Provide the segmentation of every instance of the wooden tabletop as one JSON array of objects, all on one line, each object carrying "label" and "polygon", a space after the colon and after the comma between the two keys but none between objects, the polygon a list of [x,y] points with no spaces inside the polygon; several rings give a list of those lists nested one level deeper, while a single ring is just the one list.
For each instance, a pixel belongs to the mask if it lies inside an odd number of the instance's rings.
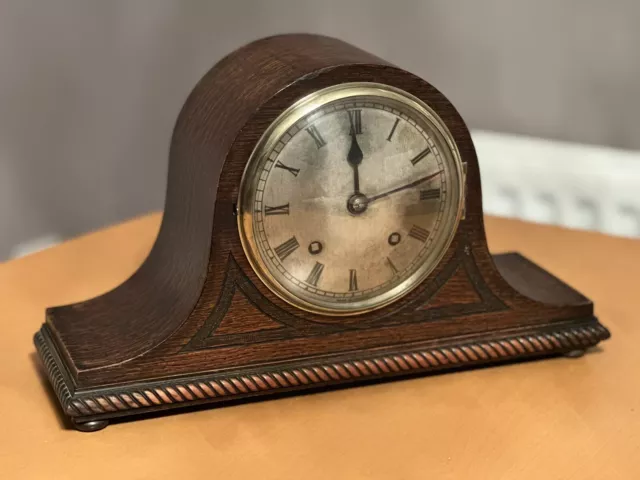
[{"label": "wooden tabletop", "polygon": [[386,479],[640,479],[640,289],[640,241],[500,219],[487,218],[488,239],[492,251],[520,251],[592,299],[601,321],[611,330],[612,339],[580,359],[563,358],[435,376],[371,386],[114,424],[92,435],[66,428],[32,345],[32,334],[41,326],[45,307],[81,301],[117,286],[137,268],[147,254],[158,230],[160,215],[151,215],[73,240],[43,252],[0,265],[0,405],[1,409],[0,462],[1,478],[92,478],[155,478],[352,479],[363,478]]}]

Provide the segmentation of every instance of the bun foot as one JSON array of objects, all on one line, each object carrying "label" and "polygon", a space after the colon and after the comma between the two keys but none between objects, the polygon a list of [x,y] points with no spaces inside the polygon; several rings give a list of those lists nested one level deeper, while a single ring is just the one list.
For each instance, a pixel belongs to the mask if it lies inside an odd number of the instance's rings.
[{"label": "bun foot", "polygon": [[84,432],[93,432],[101,430],[105,428],[109,424],[108,420],[79,421],[79,420],[72,419],[73,426],[79,431]]}]

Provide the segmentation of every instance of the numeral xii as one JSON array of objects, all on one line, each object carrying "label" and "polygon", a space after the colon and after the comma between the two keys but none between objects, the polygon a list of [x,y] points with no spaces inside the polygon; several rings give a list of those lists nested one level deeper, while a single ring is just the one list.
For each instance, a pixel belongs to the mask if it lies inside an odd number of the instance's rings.
[{"label": "numeral xii", "polygon": [[362,134],[362,123],[361,112],[360,108],[355,110],[350,110],[348,111],[350,123],[350,134]]}]

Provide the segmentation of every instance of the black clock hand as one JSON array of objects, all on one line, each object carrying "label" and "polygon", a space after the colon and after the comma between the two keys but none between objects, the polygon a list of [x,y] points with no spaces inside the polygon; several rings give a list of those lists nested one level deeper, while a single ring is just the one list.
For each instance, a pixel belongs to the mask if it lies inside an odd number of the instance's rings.
[{"label": "black clock hand", "polygon": [[412,188],[418,185],[430,180],[438,175],[442,173],[442,171],[439,171],[432,174],[418,179],[408,184],[393,189],[388,191],[368,198],[368,202],[369,204],[374,201],[388,196],[395,193],[408,189]]},{"label": "black clock hand", "polygon": [[351,133],[351,145],[350,149],[348,153],[347,160],[353,169],[354,173],[354,194],[359,194],[359,172],[358,168],[363,159],[363,154],[361,149],[357,141],[356,135],[354,130],[352,126]]}]

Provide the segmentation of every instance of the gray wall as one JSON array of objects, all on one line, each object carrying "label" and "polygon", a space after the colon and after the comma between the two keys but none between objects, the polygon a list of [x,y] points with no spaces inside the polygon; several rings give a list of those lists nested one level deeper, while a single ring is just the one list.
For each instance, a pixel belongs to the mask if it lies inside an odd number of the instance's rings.
[{"label": "gray wall", "polygon": [[52,232],[65,238],[163,206],[168,144],[175,117],[192,86],[211,65],[227,52],[255,38],[275,33],[297,31],[318,32],[343,38],[428,79],[450,97],[472,127],[638,149],[640,145],[640,28],[640,2],[629,0],[567,0],[315,1],[284,1],[92,0],[0,0],[0,261],[20,242]]}]

